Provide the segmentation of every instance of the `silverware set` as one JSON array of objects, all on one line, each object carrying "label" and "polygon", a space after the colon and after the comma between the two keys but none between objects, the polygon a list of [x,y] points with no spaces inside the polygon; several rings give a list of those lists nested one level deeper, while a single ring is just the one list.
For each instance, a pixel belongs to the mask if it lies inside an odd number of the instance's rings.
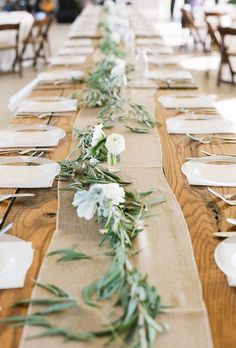
[{"label": "silverware set", "polygon": [[34,116],[40,119],[53,116],[57,117],[62,116],[68,116],[68,112],[51,112],[43,113],[27,112],[22,112],[20,113],[16,113],[15,116],[18,117],[32,117]]},{"label": "silverware set", "polygon": [[205,136],[201,137],[193,136],[192,134],[186,133],[186,137],[187,136],[192,140],[198,142],[202,144],[211,144],[228,143],[235,144],[236,142],[236,137],[211,136]]}]

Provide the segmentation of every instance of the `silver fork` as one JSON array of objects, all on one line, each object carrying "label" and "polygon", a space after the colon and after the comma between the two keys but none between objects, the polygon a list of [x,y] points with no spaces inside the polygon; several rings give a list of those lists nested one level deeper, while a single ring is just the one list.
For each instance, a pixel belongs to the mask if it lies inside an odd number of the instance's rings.
[{"label": "silver fork", "polygon": [[13,226],[13,223],[10,223],[4,227],[0,229],[0,236],[4,234],[10,230]]},{"label": "silver fork", "polygon": [[208,187],[208,191],[225,202],[226,203],[232,206],[236,206],[236,194],[221,194]]},{"label": "silver fork", "polygon": [[3,150],[2,152],[0,149],[0,155],[10,154],[12,153],[16,153],[22,155],[23,155],[33,152],[39,152],[43,151],[46,152],[50,152],[54,150],[53,148],[32,148],[28,149],[21,149],[23,150],[11,149]]},{"label": "silver fork", "polygon": [[220,143],[221,142],[228,143],[232,143],[232,144],[236,143],[236,138],[230,137],[226,137],[210,136],[206,136],[200,137],[194,136],[189,133],[186,133],[186,134],[191,140],[196,141],[202,144]]},{"label": "silver fork", "polygon": [[29,193],[17,193],[15,194],[0,194],[0,202],[1,202],[8,199],[12,198],[25,197],[31,197],[35,196],[35,194]]}]

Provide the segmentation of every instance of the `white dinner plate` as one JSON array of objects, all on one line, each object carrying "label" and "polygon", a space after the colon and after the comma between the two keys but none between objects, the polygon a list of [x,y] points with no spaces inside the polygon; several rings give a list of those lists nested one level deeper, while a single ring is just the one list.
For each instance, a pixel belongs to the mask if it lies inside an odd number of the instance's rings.
[{"label": "white dinner plate", "polygon": [[171,94],[160,96],[159,99],[163,107],[168,108],[214,108],[214,102],[212,97],[208,95],[196,93],[173,93],[175,94]]},{"label": "white dinner plate", "polygon": [[[24,286],[25,279],[27,272],[31,265],[33,260],[33,255],[34,251],[32,248],[32,242],[26,242],[22,240],[18,241],[2,241],[1,237],[0,244],[0,260],[2,256],[2,266],[0,274],[0,289],[20,288]],[[8,262],[6,259],[7,256]]]},{"label": "white dinner plate", "polygon": [[[190,133],[192,134],[196,134],[229,133],[235,133],[236,131],[234,124],[230,121],[220,117],[214,118],[213,116],[209,116],[209,118],[204,120],[198,119],[189,120],[184,117],[186,116],[175,116],[177,117],[168,118],[166,121],[167,126],[167,130],[169,133],[182,134]],[[203,117],[204,115],[199,115]]]},{"label": "white dinner plate", "polygon": [[61,56],[68,55],[85,55],[92,54],[94,50],[94,48],[92,47],[64,47],[59,50],[59,55],[63,55]]},{"label": "white dinner plate", "polygon": [[14,268],[15,264],[15,259],[12,254],[12,253],[7,250],[1,250],[0,248],[0,277],[5,275],[5,274],[9,272]]},{"label": "white dinner plate", "polygon": [[90,39],[71,39],[73,40],[68,40],[65,42],[65,46],[68,47],[86,46],[92,46],[92,40]]},{"label": "white dinner plate", "polygon": [[[182,172],[187,178],[190,185],[216,186],[229,187],[236,187],[236,158],[228,156],[211,156],[189,161],[184,163],[181,168]],[[217,164],[217,162],[223,162],[223,164]],[[232,162],[226,165],[225,162]]]},{"label": "white dinner plate", "polygon": [[[42,188],[51,187],[53,183],[55,176],[59,174],[60,170],[60,166],[57,162],[47,159],[39,157],[21,156],[17,157],[4,157],[0,158],[0,188]],[[21,164],[37,164],[35,165],[19,165]]]},{"label": "white dinner plate", "polygon": [[182,70],[178,70],[168,69],[164,70],[163,69],[159,70],[152,70],[148,72],[147,77],[151,79],[164,80],[170,79],[177,80],[188,80],[192,81],[192,75],[190,72]]},{"label": "white dinner plate", "polygon": [[68,80],[82,78],[84,74],[83,73],[82,71],[78,70],[56,70],[52,71],[48,71],[44,72],[38,74],[38,79],[41,81],[47,81],[64,80]]},{"label": "white dinner plate", "polygon": [[236,280],[236,237],[231,237],[226,239],[219,243],[215,250],[214,255],[215,261],[217,265],[223,273],[224,273],[229,277]]},{"label": "white dinner plate", "polygon": [[66,134],[64,130],[58,127],[48,125],[38,124],[34,124],[30,125],[13,125],[6,128],[0,131],[0,147],[4,148],[5,147],[38,147],[57,146],[60,140],[65,137]]},{"label": "white dinner plate", "polygon": [[49,61],[51,65],[65,65],[63,66],[78,65],[83,64],[86,60],[86,56],[71,56],[67,57],[61,56],[55,56],[57,57],[53,57],[49,58]]},{"label": "white dinner plate", "polygon": [[42,97],[38,97],[27,99],[21,102],[17,111],[18,114],[22,113],[37,112],[41,112],[45,113],[50,112],[65,112],[76,111],[77,107],[76,105],[77,103],[75,99],[68,98],[64,97],[46,96]]}]

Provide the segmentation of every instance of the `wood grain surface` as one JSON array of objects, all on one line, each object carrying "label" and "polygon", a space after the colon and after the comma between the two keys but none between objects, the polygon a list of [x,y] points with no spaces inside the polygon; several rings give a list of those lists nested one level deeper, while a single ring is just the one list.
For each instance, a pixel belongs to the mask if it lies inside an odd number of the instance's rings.
[{"label": "wood grain surface", "polygon": [[[190,187],[181,171],[181,166],[189,156],[202,156],[201,150],[216,152],[236,153],[236,145],[200,145],[190,140],[185,135],[169,135],[166,130],[165,122],[166,118],[175,115],[176,111],[163,109],[158,102],[158,96],[165,94],[173,92],[156,90],[157,118],[163,123],[159,130],[162,145],[164,174],[182,209],[189,229],[193,245],[194,252],[202,283],[204,299],[208,310],[215,348],[236,348],[236,290],[228,286],[225,276],[219,270],[215,264],[213,257],[214,250],[219,241],[211,233],[218,231],[229,231],[233,229],[225,222],[226,217],[235,217],[235,207],[230,207],[210,194],[205,187]],[[33,284],[32,279],[36,278],[56,226],[57,198],[56,181],[52,189],[23,190],[19,192],[34,192],[36,197],[25,200],[17,199],[1,202],[0,207],[0,218],[4,218],[4,224],[14,221],[14,227],[10,233],[32,243],[35,250],[34,260],[26,279],[24,289],[0,290],[0,297],[1,317],[8,315],[25,314],[27,309],[11,309],[12,304],[19,299],[30,297]],[[65,129],[66,135],[54,152],[45,155],[49,158],[58,161],[65,159],[68,153],[71,142],[71,136],[76,113],[69,113],[67,117],[48,117],[47,122]],[[0,326],[0,348],[17,348],[23,330],[10,328],[5,326]],[[78,86],[67,85],[69,86],[55,86],[43,88],[39,87],[33,92],[33,96],[54,95],[69,96]],[[13,123],[27,124],[32,123],[42,123],[46,121],[34,118],[14,118]],[[236,192],[235,188],[227,189],[217,188],[221,192]],[[16,190],[0,190],[0,193],[11,192]]]}]

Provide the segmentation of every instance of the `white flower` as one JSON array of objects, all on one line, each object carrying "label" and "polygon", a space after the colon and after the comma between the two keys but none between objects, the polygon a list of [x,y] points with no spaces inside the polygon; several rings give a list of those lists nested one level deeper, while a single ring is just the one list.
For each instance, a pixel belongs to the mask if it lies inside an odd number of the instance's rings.
[{"label": "white flower", "polygon": [[111,73],[111,77],[120,77],[124,75],[125,74],[125,70],[126,64],[125,60],[117,58],[116,60],[115,58],[115,66],[112,68]]},{"label": "white flower", "polygon": [[100,125],[95,126],[93,132],[91,143],[92,148],[93,147],[97,145],[105,136],[104,132],[102,131],[103,127],[103,124],[98,124]]},{"label": "white flower", "polygon": [[114,155],[118,155],[125,150],[125,140],[123,136],[119,134],[114,134],[116,133],[112,134],[107,137],[105,145],[108,152]]},{"label": "white flower", "polygon": [[121,40],[121,36],[119,32],[115,32],[115,31],[111,33],[110,38],[114,43],[119,44]]},{"label": "white flower", "polygon": [[91,220],[94,216],[97,210],[98,215],[106,217],[109,215],[110,205],[114,206],[124,202],[125,200],[125,193],[123,188],[116,183],[112,183],[108,184],[96,184],[92,185],[88,191],[84,190],[82,191],[77,191],[75,195],[74,194],[73,206],[77,207],[77,213],[78,217],[83,218],[87,220]]},{"label": "white flower", "polygon": [[119,205],[119,204],[124,202],[125,201],[124,196],[125,198],[125,192],[123,188],[118,185],[120,184],[114,183],[111,183],[107,184],[96,184],[92,187],[101,188],[103,191],[105,199],[109,200],[109,203],[110,201],[112,205]]}]

